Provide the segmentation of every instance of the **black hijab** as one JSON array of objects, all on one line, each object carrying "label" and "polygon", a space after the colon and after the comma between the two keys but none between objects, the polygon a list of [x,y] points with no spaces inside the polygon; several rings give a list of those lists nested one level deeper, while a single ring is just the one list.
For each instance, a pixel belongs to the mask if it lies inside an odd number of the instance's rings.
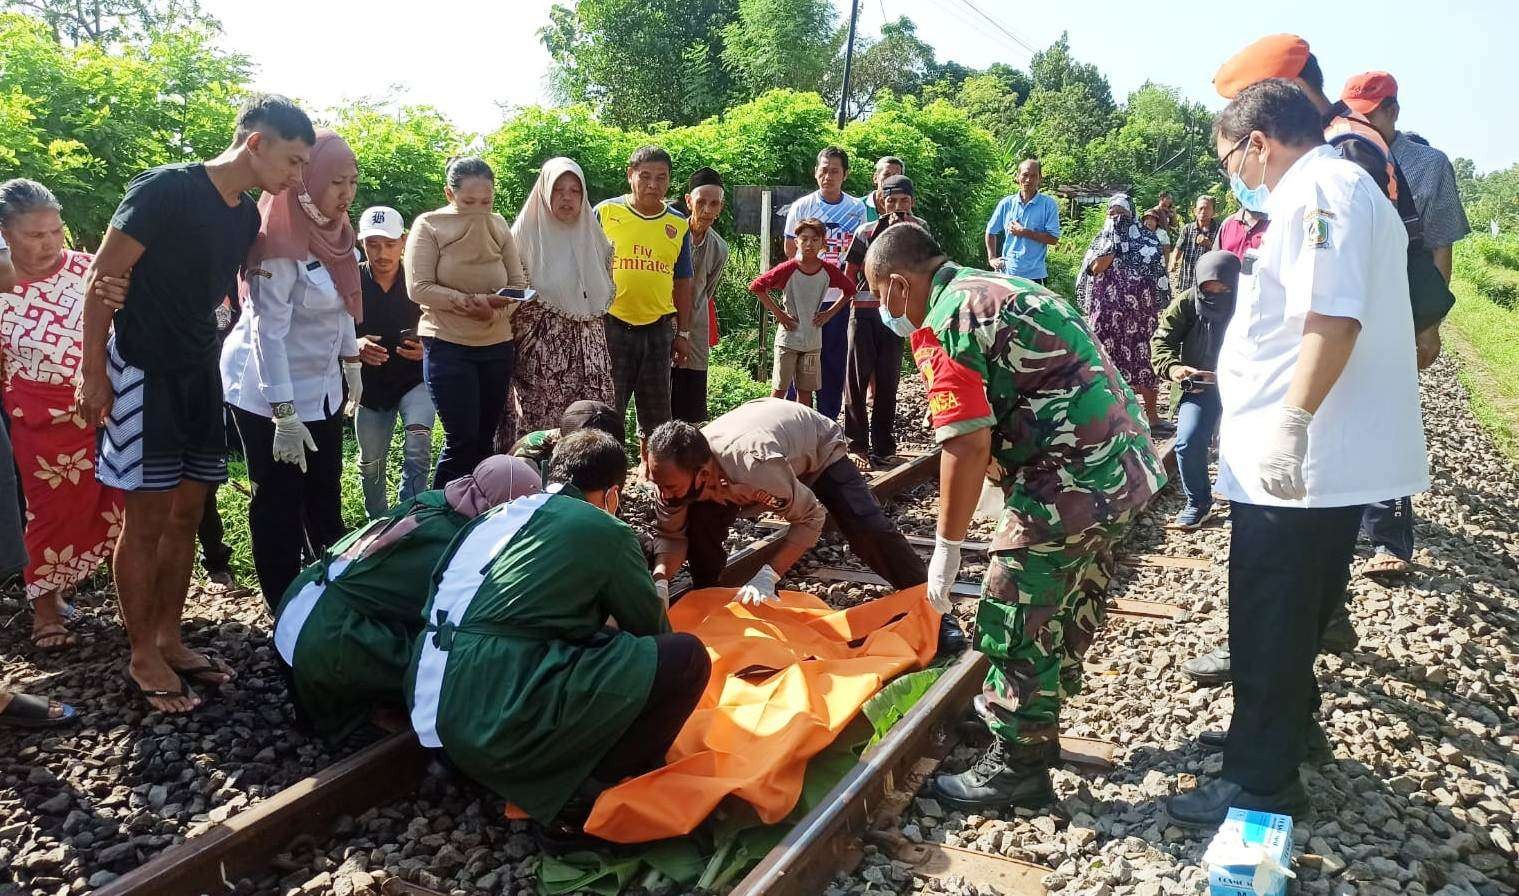
[{"label": "black hijab", "polygon": [[[1203,355],[1215,368],[1226,328],[1234,312],[1241,264],[1240,258],[1229,251],[1215,250],[1203,255],[1197,260],[1194,293],[1198,317],[1189,338],[1198,340]],[[1201,288],[1207,281],[1216,281],[1227,287],[1224,292],[1208,293]]]}]

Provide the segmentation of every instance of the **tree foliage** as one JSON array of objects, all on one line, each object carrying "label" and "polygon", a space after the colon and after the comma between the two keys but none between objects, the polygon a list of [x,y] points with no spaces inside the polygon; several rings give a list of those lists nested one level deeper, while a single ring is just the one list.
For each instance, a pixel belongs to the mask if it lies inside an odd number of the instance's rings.
[{"label": "tree foliage", "polygon": [[737,19],[723,28],[721,58],[740,90],[748,96],[757,96],[773,89],[815,90],[824,78],[843,40],[832,5],[826,0],[739,0]]},{"label": "tree foliage", "polygon": [[621,126],[646,126],[655,122],[692,123],[719,112],[731,89],[731,80],[722,65],[710,65],[692,90],[694,74],[675,68],[675,61],[716,60],[711,48],[720,46],[722,29],[737,18],[739,0],[580,0],[572,7],[556,4],[550,11],[550,23],[538,32],[554,63],[550,81],[562,101],[590,106],[604,121]]},{"label": "tree foliage", "polygon": [[198,0],[0,0],[0,11],[13,11],[34,16],[45,23],[58,43],[76,45],[88,42],[110,45],[144,41],[185,28],[220,30],[217,21],[202,10]]},{"label": "tree foliage", "polygon": [[42,181],[52,188],[65,205],[65,220],[79,239],[93,243],[103,231],[128,181],[145,167],[212,156],[230,142],[233,127],[232,112],[245,90],[250,68],[246,58],[214,50],[211,31],[201,26],[154,36],[145,43],[112,50],[89,41],[72,47],[58,43],[47,23],[35,17],[0,13],[0,165],[10,172]]},{"label": "tree foliage", "polygon": [[447,160],[464,149],[468,138],[440,112],[429,106],[395,106],[387,102],[364,101],[344,107],[336,113],[330,126],[347,140],[359,160],[360,170],[359,188],[354,204],[356,211],[376,204],[394,207],[409,222],[419,214],[442,206],[445,201],[441,187]]},{"label": "tree foliage", "polygon": [[1502,231],[1512,234],[1519,231],[1519,164],[1480,175],[1475,175],[1475,167],[1468,159],[1456,159],[1455,163],[1458,183],[1466,210],[1473,227],[1480,230],[1489,226],[1489,222],[1497,221]]},{"label": "tree foliage", "polygon": [[[855,52],[850,75],[850,90],[845,106],[845,120],[853,121],[869,113],[883,93],[898,96],[917,96],[932,81],[938,70],[933,48],[917,36],[916,25],[906,16],[882,25],[880,38],[857,37]],[[843,62],[841,57],[821,85],[824,97],[836,108],[842,88]]]}]

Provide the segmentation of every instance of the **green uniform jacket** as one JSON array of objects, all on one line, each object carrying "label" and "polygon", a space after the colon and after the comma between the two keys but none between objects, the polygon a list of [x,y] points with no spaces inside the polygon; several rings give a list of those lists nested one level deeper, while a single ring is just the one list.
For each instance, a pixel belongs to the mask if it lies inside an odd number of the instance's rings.
[{"label": "green uniform jacket", "polygon": [[[658,662],[653,635],[669,631],[668,621],[632,528],[585,501],[577,490],[565,484],[557,492],[530,495],[481,515],[460,533],[436,571],[426,610],[427,628],[417,640],[405,687],[413,725],[423,746],[442,747],[458,768],[541,821],[551,821],[645,706]],[[603,628],[609,615],[617,619],[620,631]]]},{"label": "green uniform jacket", "polygon": [[[422,609],[435,566],[469,518],[452,510],[441,491],[428,491],[396,506],[386,515],[340,539],[320,560],[309,565],[287,590],[277,615],[274,642],[292,672],[294,696],[319,734],[336,739],[346,736],[380,704],[399,704],[413,642],[423,625]],[[417,518],[417,526],[399,540],[352,563],[340,557],[351,544],[409,516]]]},{"label": "green uniform jacket", "polygon": [[1194,286],[1178,295],[1163,312],[1151,341],[1152,366],[1156,374],[1168,382],[1171,368],[1178,365],[1186,365],[1202,370],[1214,370],[1217,360],[1201,358],[1201,347],[1195,340],[1190,343],[1187,338],[1198,321]]},{"label": "green uniform jacket", "polygon": [[548,483],[548,471],[553,453],[560,437],[560,429],[539,430],[529,433],[521,438],[512,446],[511,455],[528,461],[536,466],[542,482]]}]

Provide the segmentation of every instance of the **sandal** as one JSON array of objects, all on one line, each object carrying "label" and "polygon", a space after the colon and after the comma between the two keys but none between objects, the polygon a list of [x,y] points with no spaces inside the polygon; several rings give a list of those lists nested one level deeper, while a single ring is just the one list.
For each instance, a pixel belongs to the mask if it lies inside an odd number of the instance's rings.
[{"label": "sandal", "polygon": [[[73,706],[49,698],[26,694],[14,693],[5,708],[0,711],[0,727],[31,729],[40,729],[58,727],[78,721],[78,713]],[[55,708],[59,711],[59,715],[52,715]]]},{"label": "sandal", "polygon": [[176,673],[196,683],[215,688],[231,682],[236,678],[235,670],[218,656],[207,654],[203,656],[205,663],[188,667],[172,667]]},{"label": "sandal", "polygon": [[1377,578],[1384,576],[1395,576],[1407,574],[1411,569],[1411,564],[1393,554],[1383,551],[1379,551],[1362,565],[1359,574],[1364,577]]},{"label": "sandal", "polygon": [[50,623],[34,630],[31,637],[34,647],[45,653],[55,653],[76,646],[77,642],[76,636],[62,623]]},{"label": "sandal", "polygon": [[[141,695],[148,704],[151,711],[162,712],[169,715],[185,715],[199,706],[199,698],[191,688],[181,680],[181,687],[176,690],[157,690],[145,688],[135,680],[129,667],[123,671],[125,678],[129,685]],[[188,698],[197,702],[190,710],[176,711],[161,708],[153,705],[152,700],[157,699],[176,699],[179,698]]]}]

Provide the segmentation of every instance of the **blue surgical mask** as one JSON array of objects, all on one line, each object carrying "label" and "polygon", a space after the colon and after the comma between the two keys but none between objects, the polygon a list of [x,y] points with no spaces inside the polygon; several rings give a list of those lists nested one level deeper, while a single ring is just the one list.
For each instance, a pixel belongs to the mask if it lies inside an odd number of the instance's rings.
[{"label": "blue surgical mask", "polygon": [[[1265,172],[1265,161],[1262,157],[1261,171],[1262,179],[1260,184],[1253,188],[1246,187],[1240,173],[1234,173],[1230,175],[1230,185],[1232,193],[1244,208],[1255,213],[1265,213],[1270,191],[1264,182]],[[1240,167],[1243,168],[1243,160]]]},{"label": "blue surgical mask", "polygon": [[886,295],[882,299],[878,309],[878,313],[883,325],[896,335],[905,338],[910,337],[918,328],[914,326],[905,313],[901,316],[893,316],[889,310],[890,286]]}]

